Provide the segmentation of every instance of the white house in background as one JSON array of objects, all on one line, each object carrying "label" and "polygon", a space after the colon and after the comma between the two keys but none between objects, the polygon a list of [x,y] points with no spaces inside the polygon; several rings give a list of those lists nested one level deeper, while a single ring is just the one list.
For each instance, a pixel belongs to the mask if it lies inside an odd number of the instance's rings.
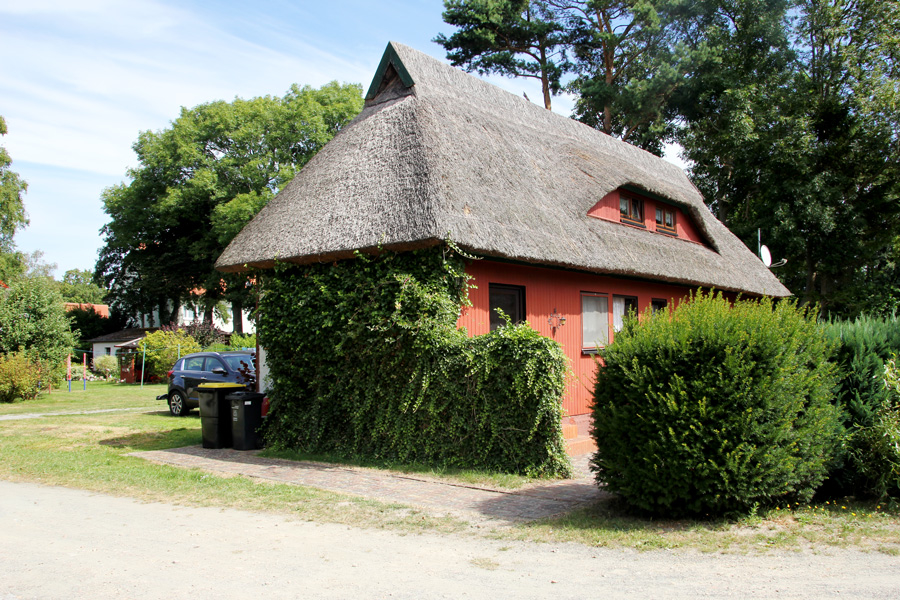
[{"label": "white house in background", "polygon": [[150,328],[131,328],[97,337],[86,341],[92,344],[93,358],[105,355],[119,355],[126,347],[132,347],[148,334],[157,330],[159,328],[154,327]]},{"label": "white house in background", "polygon": [[[184,326],[203,319],[203,311],[193,304],[184,304],[178,309],[174,320],[177,325]],[[224,314],[220,314],[219,310],[213,312],[213,325],[219,330],[229,334],[235,331],[235,319],[230,305],[223,305]],[[141,325],[147,327],[158,327],[167,325],[171,322],[160,323],[158,309],[149,314],[142,314],[139,318]],[[255,333],[255,325],[250,319],[250,310],[244,310],[240,316],[243,326],[242,330],[245,335]]]}]

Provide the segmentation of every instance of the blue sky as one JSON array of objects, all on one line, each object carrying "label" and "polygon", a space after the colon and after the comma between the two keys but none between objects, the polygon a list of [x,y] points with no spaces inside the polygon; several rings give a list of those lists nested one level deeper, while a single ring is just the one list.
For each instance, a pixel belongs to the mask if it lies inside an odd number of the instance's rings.
[{"label": "blue sky", "polygon": [[[107,221],[100,198],[103,189],[127,180],[127,168],[138,166],[131,147],[141,131],[165,129],[181,109],[214,100],[284,94],[293,83],[318,87],[330,81],[369,84],[388,40],[398,41],[445,61],[444,49],[431,41],[437,33],[454,31],[441,20],[441,0],[395,0],[388,2],[337,0],[326,2],[268,0],[209,2],[189,0],[0,0],[0,115],[4,115],[10,132],[0,140],[13,158],[13,169],[29,183],[25,201],[31,224],[15,237],[21,251],[42,250],[46,261],[57,264],[57,278],[69,269],[93,269],[102,241],[99,230]],[[525,91],[533,101],[542,98],[536,82],[493,77],[488,80],[520,96]],[[571,98],[554,99],[554,110],[568,115],[572,105]]]}]

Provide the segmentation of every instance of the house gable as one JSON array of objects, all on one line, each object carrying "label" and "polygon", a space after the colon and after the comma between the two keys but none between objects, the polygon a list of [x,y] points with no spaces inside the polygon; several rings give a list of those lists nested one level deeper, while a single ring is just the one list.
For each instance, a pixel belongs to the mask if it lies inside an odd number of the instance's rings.
[{"label": "house gable", "polygon": [[378,96],[383,95],[386,90],[390,88],[410,89],[415,82],[392,44],[388,44],[365,97],[365,101],[374,101]]}]

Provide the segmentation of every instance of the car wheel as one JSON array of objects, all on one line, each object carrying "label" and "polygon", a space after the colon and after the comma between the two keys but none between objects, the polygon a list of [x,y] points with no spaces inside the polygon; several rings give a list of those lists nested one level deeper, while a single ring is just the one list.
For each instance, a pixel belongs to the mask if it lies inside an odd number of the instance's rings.
[{"label": "car wheel", "polygon": [[170,393],[168,402],[170,411],[173,416],[184,416],[190,411],[186,405],[186,400],[184,394],[177,390]]}]

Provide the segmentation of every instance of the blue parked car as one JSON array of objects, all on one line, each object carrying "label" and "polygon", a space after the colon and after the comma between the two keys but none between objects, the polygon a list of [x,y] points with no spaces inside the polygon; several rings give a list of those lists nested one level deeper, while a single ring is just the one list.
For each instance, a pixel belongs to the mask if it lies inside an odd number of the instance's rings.
[{"label": "blue parked car", "polygon": [[198,386],[205,383],[240,383],[246,385],[250,392],[255,384],[255,354],[247,351],[230,351],[228,352],[202,352],[186,355],[178,360],[168,374],[168,393],[158,397],[159,400],[167,400],[170,412],[175,416],[185,416],[191,409],[199,407]]}]

